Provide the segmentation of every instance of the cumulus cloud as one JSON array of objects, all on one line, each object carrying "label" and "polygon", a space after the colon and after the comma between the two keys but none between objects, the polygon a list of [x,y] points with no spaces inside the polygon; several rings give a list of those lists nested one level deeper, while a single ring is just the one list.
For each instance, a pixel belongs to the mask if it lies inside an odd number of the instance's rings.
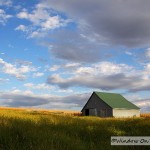
[{"label": "cumulus cloud", "polygon": [[131,77],[127,77],[123,74],[111,75],[102,76],[96,75],[92,75],[92,74],[88,72],[89,73],[85,74],[87,76],[79,75],[68,78],[67,79],[63,78],[56,74],[53,75],[48,78],[47,83],[52,84],[58,85],[61,88],[68,88],[73,86],[82,87],[94,88],[98,88],[102,90],[110,90],[122,88],[124,89],[128,88],[128,86],[136,76]]},{"label": "cumulus cloud", "polygon": [[70,16],[70,17],[74,18],[78,21],[81,26],[87,25],[91,27],[95,33],[96,33],[107,39],[108,42],[111,43],[119,45],[123,45],[129,47],[133,47],[149,45],[150,40],[150,14],[149,16],[150,11],[149,7],[150,3],[150,1],[146,0],[131,0],[133,1],[127,0],[126,1],[120,0],[93,0],[95,1],[89,0],[84,0],[80,1],[80,0],[66,2],[65,0],[58,1],[54,0],[43,0],[42,4],[60,11],[64,12]]},{"label": "cumulus cloud", "polygon": [[26,74],[32,72],[36,71],[36,68],[30,65],[21,65],[17,66],[16,64],[12,64],[4,61],[4,60],[0,58],[0,66],[2,66],[0,70],[0,72],[2,72],[9,75],[13,76],[20,80],[24,80],[26,78]]},{"label": "cumulus cloud", "polygon": [[33,13],[31,14],[26,11],[28,10],[24,10],[18,14],[17,15],[18,18],[22,19],[26,19],[33,23],[33,25],[39,26],[43,29],[41,30],[47,30],[56,28],[61,26],[62,25],[61,22],[61,18],[58,17],[60,16],[53,16],[51,17],[47,11],[42,9],[38,10],[40,9],[33,11]]},{"label": "cumulus cloud", "polygon": [[30,26],[18,25],[20,26],[16,27],[16,30],[19,30],[27,33],[28,34],[28,38],[33,38],[42,37],[46,35],[49,30],[51,30],[64,26],[66,26],[68,22],[70,22],[69,20],[65,19],[58,15],[53,13],[52,9],[45,6],[41,4],[37,4],[34,9],[30,12],[26,9],[22,9],[22,11],[17,14],[17,16],[19,19],[23,19],[28,20],[31,24]]},{"label": "cumulus cloud", "polygon": [[97,64],[96,64],[86,67],[81,66],[81,67],[76,68],[72,74],[69,77],[65,78],[56,73],[48,77],[47,82],[48,84],[52,84],[57,85],[61,88],[68,88],[74,86],[86,87],[104,90],[108,90],[123,89],[131,92],[142,91],[146,91],[150,90],[150,87],[148,83],[150,82],[149,71],[149,65],[147,64],[143,70],[137,70],[131,66],[130,66],[123,64],[118,64],[107,62],[102,62]]}]

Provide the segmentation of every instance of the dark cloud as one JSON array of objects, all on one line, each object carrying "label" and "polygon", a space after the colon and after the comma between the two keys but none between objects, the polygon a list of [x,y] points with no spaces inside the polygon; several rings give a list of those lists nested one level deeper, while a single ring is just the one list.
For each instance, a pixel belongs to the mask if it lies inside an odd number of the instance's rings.
[{"label": "dark cloud", "polygon": [[68,60],[74,62],[87,62],[91,63],[92,62],[96,62],[107,57],[108,52],[104,50],[106,50],[106,49],[101,43],[100,38],[98,41],[95,36],[97,35],[92,35],[92,32],[89,38],[89,35],[86,35],[87,33],[82,34],[82,31],[76,30],[77,31],[65,30],[58,30],[60,31],[56,31],[49,35],[49,41],[41,43],[43,44],[48,47],[49,47],[50,51],[56,58],[60,58],[64,60]]},{"label": "dark cloud", "polygon": [[[148,81],[143,82],[145,84],[142,84],[142,82],[141,83],[141,87],[140,84],[139,85],[134,87],[135,86],[131,87],[129,88],[131,88],[130,91],[131,92],[146,91],[150,91],[150,85],[148,84],[150,81],[150,80],[146,80]],[[137,80],[137,83],[140,83],[140,81]],[[136,82],[135,80],[134,82]]]},{"label": "dark cloud", "polygon": [[44,104],[47,104],[49,101],[45,98],[40,97],[36,96],[34,96],[27,94],[29,95],[25,94],[27,95],[23,94],[19,94],[7,93],[1,93],[0,96],[1,101],[3,101],[3,104],[8,106],[15,107],[25,107],[36,106]]},{"label": "dark cloud", "polygon": [[90,95],[88,94],[90,93],[76,94],[64,96],[57,96],[53,95],[45,96],[44,95],[42,96],[34,94],[30,94],[9,92],[0,92],[0,102],[1,106],[18,107],[37,107],[53,109],[70,109],[73,107],[82,108],[85,103]]},{"label": "dark cloud", "polygon": [[105,38],[110,43],[112,43],[116,45],[123,45],[128,47],[147,46],[149,45],[150,41],[150,11],[149,7],[150,5],[150,1],[148,0],[124,0],[126,1],[120,0],[88,0],[84,0],[80,1],[80,0],[67,1],[63,0],[59,1],[55,0],[47,0],[42,2],[46,4],[46,6],[51,7],[60,11],[64,12],[71,17],[79,21],[79,22],[82,27],[86,24],[86,25],[90,26],[93,31],[98,34]]},{"label": "dark cloud", "polygon": [[66,96],[59,97],[59,101],[69,104],[76,104],[76,107],[83,107],[86,102],[90,96],[91,93],[84,93],[80,94],[74,94]]}]

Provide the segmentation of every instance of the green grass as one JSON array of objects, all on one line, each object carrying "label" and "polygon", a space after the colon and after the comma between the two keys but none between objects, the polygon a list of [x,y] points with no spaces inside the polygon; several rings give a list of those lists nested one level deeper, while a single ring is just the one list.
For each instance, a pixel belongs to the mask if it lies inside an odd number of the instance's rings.
[{"label": "green grass", "polygon": [[38,112],[21,110],[12,110],[0,109],[0,150],[98,150],[121,149],[119,150],[126,149],[136,150],[139,149],[148,149],[150,146],[110,146],[110,140],[111,136],[150,136],[150,118],[139,118],[117,119],[111,118],[103,119],[95,117],[77,117],[65,115],[58,115],[47,113]]}]

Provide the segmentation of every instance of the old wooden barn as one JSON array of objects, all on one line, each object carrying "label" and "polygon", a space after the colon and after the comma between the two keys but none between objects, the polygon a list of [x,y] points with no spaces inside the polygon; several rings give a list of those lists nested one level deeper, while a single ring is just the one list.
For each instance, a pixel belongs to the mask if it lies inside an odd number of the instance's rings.
[{"label": "old wooden barn", "polygon": [[93,92],[91,96],[81,111],[83,115],[87,116],[91,116],[108,117],[139,117],[140,115],[140,108],[135,105],[134,104],[130,102],[121,95],[120,94],[112,93],[97,92]]}]

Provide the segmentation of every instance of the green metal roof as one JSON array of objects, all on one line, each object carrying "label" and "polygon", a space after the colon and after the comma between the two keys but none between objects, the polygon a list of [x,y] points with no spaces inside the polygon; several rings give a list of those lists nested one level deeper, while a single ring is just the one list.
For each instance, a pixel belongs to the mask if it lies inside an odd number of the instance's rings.
[{"label": "green metal roof", "polygon": [[114,93],[110,93],[98,92],[94,92],[95,94],[107,104],[111,107],[113,108],[117,108],[130,109],[141,109],[135,105],[124,98],[122,95]]}]

